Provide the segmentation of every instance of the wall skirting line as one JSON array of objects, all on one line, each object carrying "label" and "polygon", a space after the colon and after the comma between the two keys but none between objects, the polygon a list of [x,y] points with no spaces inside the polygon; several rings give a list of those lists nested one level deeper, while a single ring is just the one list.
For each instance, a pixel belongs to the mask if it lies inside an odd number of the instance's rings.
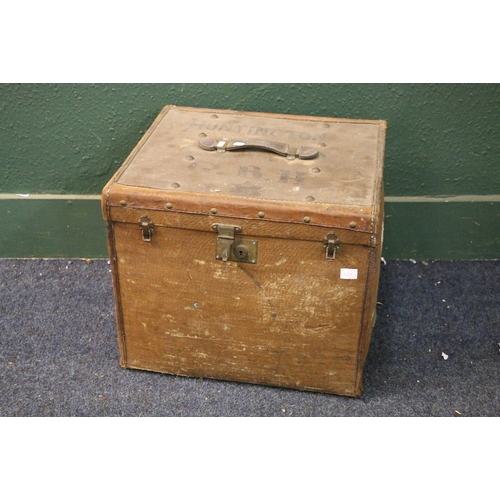
[{"label": "wall skirting line", "polygon": [[385,203],[444,203],[480,202],[484,203],[491,202],[496,203],[500,202],[500,195],[462,195],[460,196],[436,196],[432,197],[422,196],[421,197],[415,196],[394,197],[388,196],[385,197]]},{"label": "wall skirting line", "polygon": [[85,195],[63,194],[64,195],[56,194],[22,194],[0,193],[0,200],[19,200],[23,199],[28,200],[90,200],[100,200],[102,196],[98,195]]}]

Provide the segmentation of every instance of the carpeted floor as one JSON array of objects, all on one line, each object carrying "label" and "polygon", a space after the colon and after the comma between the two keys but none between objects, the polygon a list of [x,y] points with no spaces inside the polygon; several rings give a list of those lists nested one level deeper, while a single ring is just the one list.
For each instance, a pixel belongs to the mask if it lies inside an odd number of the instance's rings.
[{"label": "carpeted floor", "polygon": [[196,379],[123,369],[119,365],[115,328],[114,303],[109,265],[106,260],[6,260],[0,260],[0,416],[265,416],[274,417],[393,416],[428,416],[457,417],[500,416],[500,261],[416,262],[390,261],[382,265],[377,322],[364,374],[364,394],[360,399],[204,379]]}]

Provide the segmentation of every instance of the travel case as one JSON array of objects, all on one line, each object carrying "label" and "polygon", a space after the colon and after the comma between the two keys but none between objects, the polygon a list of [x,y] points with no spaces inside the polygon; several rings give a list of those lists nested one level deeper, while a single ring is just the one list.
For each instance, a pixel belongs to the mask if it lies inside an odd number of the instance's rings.
[{"label": "travel case", "polygon": [[115,298],[120,362],[123,367],[196,377],[202,377],[354,396],[361,395],[363,367],[367,356],[375,315],[383,230],[383,162],[386,122],[166,106],[102,192],[102,211],[107,224],[109,250]]}]

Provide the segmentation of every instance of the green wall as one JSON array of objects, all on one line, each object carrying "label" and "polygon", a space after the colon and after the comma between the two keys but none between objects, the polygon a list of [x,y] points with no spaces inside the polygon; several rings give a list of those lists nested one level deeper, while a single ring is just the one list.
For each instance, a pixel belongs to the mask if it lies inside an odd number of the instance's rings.
[{"label": "green wall", "polygon": [[100,216],[97,196],[165,104],[350,118],[383,119],[388,121],[385,168],[386,228],[385,258],[444,259],[498,259],[500,243],[500,85],[496,84],[1,84],[0,92],[0,257],[105,257],[104,225]]}]

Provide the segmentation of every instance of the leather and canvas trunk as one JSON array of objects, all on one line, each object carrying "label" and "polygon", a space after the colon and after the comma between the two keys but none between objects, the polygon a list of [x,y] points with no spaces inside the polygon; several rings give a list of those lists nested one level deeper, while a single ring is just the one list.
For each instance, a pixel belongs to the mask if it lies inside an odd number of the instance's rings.
[{"label": "leather and canvas trunk", "polygon": [[383,189],[382,174],[386,124],[382,121],[352,120],[166,106],[102,192],[103,215],[106,220],[115,296],[119,351],[123,367],[190,376],[212,378],[354,396],[362,393],[362,375],[374,321],[381,254],[383,219]]}]

